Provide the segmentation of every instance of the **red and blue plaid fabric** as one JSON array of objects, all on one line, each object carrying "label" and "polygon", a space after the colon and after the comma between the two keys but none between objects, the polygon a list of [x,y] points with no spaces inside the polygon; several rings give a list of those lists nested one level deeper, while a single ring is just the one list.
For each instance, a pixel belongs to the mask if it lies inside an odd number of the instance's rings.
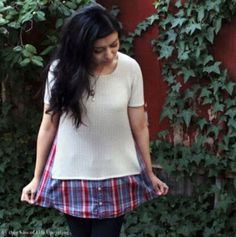
[{"label": "red and blue plaid fabric", "polygon": [[52,148],[45,167],[40,184],[37,191],[34,204],[44,207],[51,207],[70,215],[85,218],[102,218],[117,217],[128,212],[133,210],[143,203],[156,197],[157,197],[150,180],[144,171],[144,165],[142,162],[141,164],[143,172],[138,175],[127,176],[119,178],[114,178],[102,180],[67,180],[51,179],[51,169],[52,167],[56,149],[56,144],[54,144]]}]

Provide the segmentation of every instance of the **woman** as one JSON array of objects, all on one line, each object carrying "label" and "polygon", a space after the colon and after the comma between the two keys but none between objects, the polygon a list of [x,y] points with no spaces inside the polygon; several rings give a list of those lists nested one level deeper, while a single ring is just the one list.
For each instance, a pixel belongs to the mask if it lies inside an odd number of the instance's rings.
[{"label": "woman", "polygon": [[73,237],[118,237],[121,229],[124,214],[136,208],[142,203],[159,195],[165,195],[168,191],[168,186],[153,174],[149,150],[149,138],[147,125],[145,121],[142,77],[139,65],[135,60],[119,52],[120,25],[108,11],[99,5],[93,4],[80,9],[69,21],[64,29],[55,58],[49,69],[44,98],[44,112],[37,140],[37,153],[34,177],[28,185],[23,188],[21,200],[29,203],[46,207],[53,207],[64,213]]}]

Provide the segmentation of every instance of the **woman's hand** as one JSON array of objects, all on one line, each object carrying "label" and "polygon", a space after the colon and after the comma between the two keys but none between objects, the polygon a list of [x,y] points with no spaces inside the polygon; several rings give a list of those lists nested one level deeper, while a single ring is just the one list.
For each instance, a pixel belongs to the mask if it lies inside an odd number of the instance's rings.
[{"label": "woman's hand", "polygon": [[39,179],[33,178],[31,182],[26,186],[23,188],[21,197],[21,201],[24,201],[30,204],[33,204],[34,202],[35,194],[40,181]]},{"label": "woman's hand", "polygon": [[166,195],[168,193],[169,187],[162,181],[158,178],[156,177],[154,173],[150,173],[152,174],[149,174],[149,176],[153,185],[153,186],[155,190],[158,195]]}]

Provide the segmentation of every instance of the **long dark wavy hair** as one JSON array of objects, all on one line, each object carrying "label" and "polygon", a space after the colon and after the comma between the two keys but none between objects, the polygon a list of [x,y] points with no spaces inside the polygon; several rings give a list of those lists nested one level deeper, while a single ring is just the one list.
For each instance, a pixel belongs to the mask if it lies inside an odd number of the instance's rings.
[{"label": "long dark wavy hair", "polygon": [[62,29],[60,40],[56,51],[51,62],[55,59],[59,61],[53,71],[54,77],[54,82],[51,91],[50,103],[49,108],[46,112],[52,114],[53,117],[57,113],[63,113],[70,114],[77,128],[83,123],[82,118],[82,113],[87,111],[82,101],[82,97],[90,92],[89,69],[91,65],[93,49],[94,44],[96,40],[107,36],[114,32],[117,32],[120,38],[121,31],[120,24],[110,12],[98,4],[90,4],[82,8],[71,17]]}]

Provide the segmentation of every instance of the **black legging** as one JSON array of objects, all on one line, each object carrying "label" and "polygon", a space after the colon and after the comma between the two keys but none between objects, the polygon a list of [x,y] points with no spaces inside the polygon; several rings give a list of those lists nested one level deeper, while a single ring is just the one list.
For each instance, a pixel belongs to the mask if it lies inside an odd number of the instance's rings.
[{"label": "black legging", "polygon": [[119,237],[124,217],[125,216],[121,216],[116,218],[94,219],[89,219],[76,217],[69,215],[65,215],[68,224],[73,237]]}]

